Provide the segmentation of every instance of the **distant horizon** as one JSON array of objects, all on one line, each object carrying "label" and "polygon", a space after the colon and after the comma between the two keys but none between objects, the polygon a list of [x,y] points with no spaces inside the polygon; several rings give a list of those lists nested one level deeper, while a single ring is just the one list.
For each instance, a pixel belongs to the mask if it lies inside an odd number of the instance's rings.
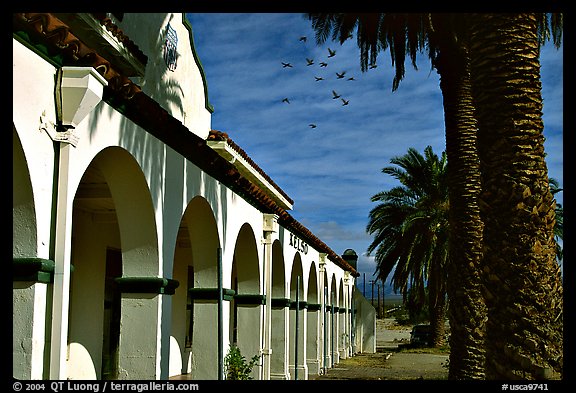
[{"label": "distant horizon", "polygon": [[[378,281],[378,282],[374,284],[374,299],[377,300],[378,298],[378,285],[380,288],[380,295],[384,294],[384,298],[387,299],[393,299],[402,298],[402,294],[395,292],[390,282],[387,280],[386,285],[382,285],[382,281]],[[372,285],[371,280],[366,280],[365,290],[364,287],[364,283],[361,276],[357,277],[355,283],[356,288],[360,291],[366,299],[370,300],[372,297]],[[384,288],[384,293],[383,293],[382,289]]]}]

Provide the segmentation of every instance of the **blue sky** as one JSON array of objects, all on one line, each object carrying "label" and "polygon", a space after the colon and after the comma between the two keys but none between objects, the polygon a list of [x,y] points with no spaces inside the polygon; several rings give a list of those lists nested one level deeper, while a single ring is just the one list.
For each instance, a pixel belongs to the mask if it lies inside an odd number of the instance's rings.
[{"label": "blue sky", "polygon": [[[209,100],[215,109],[212,118],[212,128],[227,133],[294,201],[294,208],[290,213],[338,254],[351,247],[359,254],[360,286],[364,273],[367,281],[372,280],[376,264],[365,252],[372,239],[365,231],[369,212],[375,205],[370,200],[372,195],[397,185],[391,177],[382,173],[380,169],[389,165],[392,157],[405,154],[411,146],[421,152],[430,144],[438,155],[445,149],[443,107],[438,75],[424,54],[420,55],[416,71],[407,61],[405,77],[396,91],[392,92],[393,69],[388,51],[379,54],[376,68],[361,73],[358,48],[355,39],[346,41],[343,45],[329,40],[321,46],[317,45],[311,23],[301,14],[279,13],[275,14],[196,13],[187,15],[192,25],[195,46],[207,79]],[[563,184],[563,52],[549,42],[542,48],[541,65],[544,105],[545,145],[549,174]],[[557,195],[557,202],[563,203],[562,192]],[[337,52],[330,58],[328,48]],[[345,75],[340,80],[336,75],[344,71]],[[282,63],[290,63],[293,67],[283,67]],[[309,66],[306,59],[313,59],[313,64]],[[341,97],[334,98],[333,90]]]}]

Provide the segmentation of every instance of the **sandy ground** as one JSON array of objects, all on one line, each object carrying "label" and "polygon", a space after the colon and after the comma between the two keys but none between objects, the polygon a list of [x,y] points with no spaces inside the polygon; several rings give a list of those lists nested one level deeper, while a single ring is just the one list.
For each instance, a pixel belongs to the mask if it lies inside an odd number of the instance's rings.
[{"label": "sandy ground", "polygon": [[448,373],[447,362],[449,354],[429,353],[434,351],[427,350],[415,351],[398,351],[398,345],[409,343],[411,327],[398,326],[393,319],[377,320],[377,352],[373,354],[359,354],[347,359],[343,359],[333,368],[329,369],[327,373],[316,378],[320,380],[332,379],[385,380],[438,380],[447,379]]}]

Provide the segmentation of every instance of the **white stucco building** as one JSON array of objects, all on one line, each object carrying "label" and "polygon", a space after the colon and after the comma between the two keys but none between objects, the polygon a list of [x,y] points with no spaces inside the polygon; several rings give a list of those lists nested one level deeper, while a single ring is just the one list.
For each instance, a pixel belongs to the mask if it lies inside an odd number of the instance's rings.
[{"label": "white stucco building", "polygon": [[222,360],[231,344],[237,345],[245,356],[262,355],[253,373],[254,379],[306,379],[358,351],[374,351],[374,313],[355,311],[356,257],[351,249],[340,256],[289,214],[294,203],[225,132],[211,130],[211,111],[203,69],[194,49],[192,30],[183,14],[101,14],[13,13],[13,377],[20,379],[164,379],[182,375],[195,380],[222,378]]}]

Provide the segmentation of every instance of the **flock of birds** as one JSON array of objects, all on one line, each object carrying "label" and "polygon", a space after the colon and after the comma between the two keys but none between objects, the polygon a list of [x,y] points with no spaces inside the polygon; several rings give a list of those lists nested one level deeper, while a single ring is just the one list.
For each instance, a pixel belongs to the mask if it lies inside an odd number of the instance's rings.
[{"label": "flock of birds", "polygon": [[[341,96],[336,90],[332,90],[332,99],[336,100],[340,99],[341,105],[345,106],[349,105],[350,101]],[[342,80],[353,81],[357,80],[353,76],[347,77],[346,76],[347,71],[346,70],[339,72],[335,72],[336,78]],[[291,62],[287,62],[281,61],[282,68],[289,69],[295,67]],[[312,66],[316,64],[314,59],[306,57],[306,67]],[[327,58],[332,58],[336,56],[336,51],[328,47],[328,53]],[[328,63],[325,61],[321,61],[318,63],[320,68],[324,68],[328,67]],[[325,77],[321,76],[314,76],[316,82],[320,82],[325,80]],[[286,97],[282,98],[282,103],[290,104],[290,98]],[[306,36],[301,36],[299,41],[306,42],[307,38]],[[311,128],[316,128],[318,124],[310,123],[309,126]],[[375,64],[370,66],[370,68],[374,68],[377,66]]]}]

